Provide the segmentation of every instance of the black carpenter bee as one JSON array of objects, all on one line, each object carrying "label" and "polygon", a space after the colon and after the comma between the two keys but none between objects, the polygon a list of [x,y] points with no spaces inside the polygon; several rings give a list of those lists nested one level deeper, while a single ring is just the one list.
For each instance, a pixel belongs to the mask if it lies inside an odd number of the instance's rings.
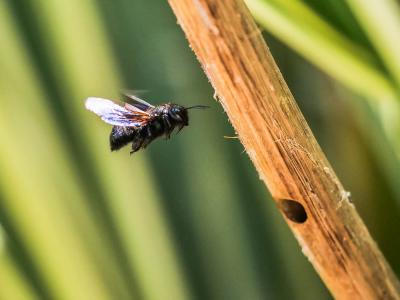
[{"label": "black carpenter bee", "polygon": [[132,149],[131,154],[145,148],[154,140],[159,137],[163,136],[168,139],[175,128],[178,128],[178,133],[184,126],[188,126],[188,109],[197,108],[207,108],[207,106],[199,105],[188,107],[184,107],[178,104],[168,103],[157,106],[152,105],[134,95],[126,94],[132,103],[125,103],[121,105],[115,103],[111,100],[93,97],[87,98],[85,104],[86,108],[101,117],[102,120],[109,124],[114,125],[110,135],[110,145],[111,151],[115,151],[132,142]]}]

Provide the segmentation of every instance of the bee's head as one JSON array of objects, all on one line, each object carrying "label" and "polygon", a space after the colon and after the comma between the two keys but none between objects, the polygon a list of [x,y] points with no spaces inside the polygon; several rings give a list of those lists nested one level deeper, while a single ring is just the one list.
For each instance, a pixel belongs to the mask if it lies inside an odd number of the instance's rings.
[{"label": "bee's head", "polygon": [[175,121],[181,123],[186,126],[188,125],[188,116],[187,109],[182,106],[174,104],[172,104],[170,109],[169,112],[169,116]]}]

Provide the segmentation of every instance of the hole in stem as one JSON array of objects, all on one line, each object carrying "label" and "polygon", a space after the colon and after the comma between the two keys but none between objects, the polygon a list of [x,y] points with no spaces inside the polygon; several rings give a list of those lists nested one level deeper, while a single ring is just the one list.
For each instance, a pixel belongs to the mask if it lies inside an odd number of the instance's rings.
[{"label": "hole in stem", "polygon": [[294,222],[299,223],[304,223],[307,219],[307,214],[303,206],[303,205],[296,201],[287,199],[281,199],[283,200],[279,200],[278,205],[281,210],[287,218]]}]

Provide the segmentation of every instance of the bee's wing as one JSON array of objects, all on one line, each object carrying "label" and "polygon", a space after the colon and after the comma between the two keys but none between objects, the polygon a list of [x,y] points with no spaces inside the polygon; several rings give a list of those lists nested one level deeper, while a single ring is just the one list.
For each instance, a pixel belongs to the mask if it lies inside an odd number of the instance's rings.
[{"label": "bee's wing", "polygon": [[133,106],[143,111],[146,111],[152,108],[154,108],[154,106],[142,99],[134,95],[132,92],[128,91],[124,91],[123,94],[124,95],[131,100],[132,100],[131,106]]},{"label": "bee's wing", "polygon": [[130,110],[115,103],[110,100],[100,98],[90,97],[85,100],[85,107],[89,110],[100,116],[102,120],[109,124],[114,125],[128,127],[138,127],[142,125],[148,121],[150,117],[147,113],[139,110]]}]

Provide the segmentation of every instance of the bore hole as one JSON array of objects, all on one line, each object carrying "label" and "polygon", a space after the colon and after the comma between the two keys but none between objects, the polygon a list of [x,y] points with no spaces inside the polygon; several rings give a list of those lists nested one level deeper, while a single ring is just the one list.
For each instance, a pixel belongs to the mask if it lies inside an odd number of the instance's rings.
[{"label": "bore hole", "polygon": [[304,223],[307,219],[307,214],[303,206],[303,205],[296,201],[287,199],[281,199],[283,200],[279,200],[278,205],[279,207],[287,218],[294,222],[299,223]]}]

